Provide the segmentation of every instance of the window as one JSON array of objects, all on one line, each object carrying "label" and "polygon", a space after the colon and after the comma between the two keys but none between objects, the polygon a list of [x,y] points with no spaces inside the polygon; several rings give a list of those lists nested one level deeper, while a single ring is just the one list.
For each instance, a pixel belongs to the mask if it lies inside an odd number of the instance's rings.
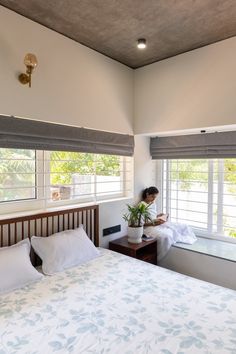
[{"label": "window", "polygon": [[49,152],[15,149],[8,149],[0,148],[0,209],[4,212],[11,212],[32,209],[38,209],[60,204],[68,204],[104,200],[122,197],[131,196],[132,192],[132,158],[128,157],[87,153],[69,152],[61,152],[57,151]]},{"label": "window", "polygon": [[220,236],[236,238],[236,159],[196,159],[188,160],[185,159],[181,160],[163,160],[163,209],[170,214],[171,221],[186,223],[195,228],[198,233],[210,236]]},{"label": "window", "polygon": [[35,199],[37,198],[36,185],[36,152],[33,150],[11,149],[0,149],[0,203],[14,201]]},{"label": "window", "polygon": [[130,174],[131,170],[131,159],[118,156],[72,152],[50,152],[48,156],[50,163],[50,195],[49,199],[52,201],[63,200],[96,200],[119,197],[126,195],[132,190]]}]

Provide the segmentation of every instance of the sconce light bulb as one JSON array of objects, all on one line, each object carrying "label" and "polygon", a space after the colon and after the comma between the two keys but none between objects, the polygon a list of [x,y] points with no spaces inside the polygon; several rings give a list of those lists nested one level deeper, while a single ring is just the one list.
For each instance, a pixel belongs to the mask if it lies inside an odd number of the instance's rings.
[{"label": "sconce light bulb", "polygon": [[26,66],[27,67],[35,68],[36,67],[38,63],[37,59],[35,55],[31,53],[30,53],[26,54],[26,55],[24,59],[24,63]]}]

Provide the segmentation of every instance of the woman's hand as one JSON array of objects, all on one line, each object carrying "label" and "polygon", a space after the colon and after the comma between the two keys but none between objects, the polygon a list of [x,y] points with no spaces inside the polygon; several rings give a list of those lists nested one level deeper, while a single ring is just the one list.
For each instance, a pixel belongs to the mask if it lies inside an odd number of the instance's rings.
[{"label": "woman's hand", "polygon": [[165,221],[167,221],[169,217],[169,216],[168,212],[167,214],[161,213],[157,215],[156,218],[158,219],[165,215],[166,219]]},{"label": "woman's hand", "polygon": [[164,224],[166,221],[160,219],[156,219],[154,220],[153,221],[153,225],[156,226]]}]

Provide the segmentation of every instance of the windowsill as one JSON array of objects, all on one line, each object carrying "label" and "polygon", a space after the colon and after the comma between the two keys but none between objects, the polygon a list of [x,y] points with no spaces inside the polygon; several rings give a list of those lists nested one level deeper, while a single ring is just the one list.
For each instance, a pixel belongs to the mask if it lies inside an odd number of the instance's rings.
[{"label": "windowsill", "polygon": [[177,243],[171,247],[173,247],[180,248],[186,250],[209,256],[218,258],[226,260],[232,262],[236,262],[236,244],[223,241],[216,240],[200,237],[198,237],[198,239],[195,243],[191,245],[182,243]]},{"label": "windowsill", "polygon": [[1,214],[0,219],[1,220],[13,218],[18,217],[22,217],[31,215],[35,215],[46,212],[51,212],[63,210],[89,206],[94,205],[99,205],[107,203],[123,201],[132,199],[132,197],[119,197],[121,198],[117,198],[105,200],[99,200],[101,201],[83,203],[77,204],[79,203],[71,204],[67,204],[55,206],[56,205],[43,209],[37,209],[29,211],[30,210],[20,211],[12,213]]}]

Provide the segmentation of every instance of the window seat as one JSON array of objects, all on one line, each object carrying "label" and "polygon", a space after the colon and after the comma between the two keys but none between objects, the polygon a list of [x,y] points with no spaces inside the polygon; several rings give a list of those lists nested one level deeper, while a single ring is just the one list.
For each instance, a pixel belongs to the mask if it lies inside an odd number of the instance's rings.
[{"label": "window seat", "polygon": [[174,247],[179,248],[206,255],[226,260],[232,262],[236,262],[236,244],[217,240],[213,239],[209,239],[201,237],[198,237],[198,239],[194,244],[190,245],[191,244],[177,243],[171,247]]}]

